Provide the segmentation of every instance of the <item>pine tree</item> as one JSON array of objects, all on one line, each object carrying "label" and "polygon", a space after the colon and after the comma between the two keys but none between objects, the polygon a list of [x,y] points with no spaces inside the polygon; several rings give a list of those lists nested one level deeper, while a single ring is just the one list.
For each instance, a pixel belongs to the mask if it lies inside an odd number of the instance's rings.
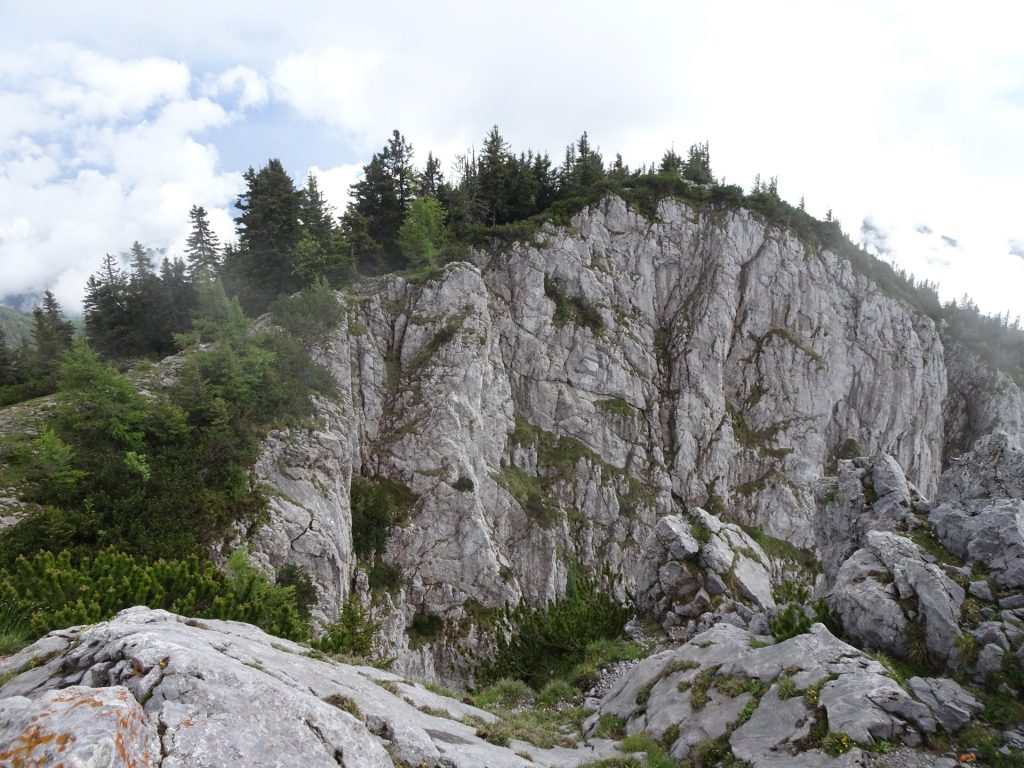
[{"label": "pine tree", "polygon": [[600,152],[591,147],[588,135],[585,130],[576,144],[567,146],[565,161],[560,174],[560,193],[563,198],[579,196],[587,194],[594,185],[604,177],[604,169],[603,162]]},{"label": "pine tree", "polygon": [[419,178],[419,196],[424,197],[440,197],[441,191],[445,182],[441,167],[440,161],[433,156],[432,152],[428,152],[426,163],[423,171]]},{"label": "pine tree", "polygon": [[609,169],[607,175],[611,178],[619,180],[626,180],[629,176],[629,168],[623,161],[622,155],[617,153],[615,160]]},{"label": "pine tree", "polygon": [[163,325],[169,332],[171,340],[175,334],[185,333],[190,327],[192,314],[196,304],[196,283],[188,279],[188,269],[185,262],[179,258],[172,259],[164,258],[160,268],[160,282],[162,294],[161,307]]},{"label": "pine tree", "polygon": [[681,156],[675,152],[673,148],[667,149],[663,156],[659,168],[659,172],[663,173],[681,175],[684,168],[685,164]]},{"label": "pine tree", "polygon": [[300,217],[303,197],[278,159],[274,158],[257,172],[251,166],[244,175],[247,188],[237,199],[236,207],[241,213],[235,220],[238,237],[238,248],[230,262],[224,261],[231,287],[239,296],[243,307],[252,314],[262,313],[276,296],[298,290],[303,283],[294,268],[302,232]]},{"label": "pine tree", "polygon": [[363,169],[363,177],[351,187],[351,199],[343,219],[346,236],[360,271],[369,272],[400,268],[405,264],[397,243],[397,237],[417,185],[415,169],[412,164],[413,148],[396,129],[383,150],[375,154]]},{"label": "pine tree", "polygon": [[221,264],[221,251],[218,236],[211,230],[207,217],[207,213],[204,207],[193,205],[189,212],[189,218],[192,228],[186,243],[185,253],[188,264],[188,273],[190,278],[195,279],[198,273],[204,269],[212,275],[216,274]]},{"label": "pine tree", "polygon": [[8,347],[5,332],[0,328],[0,387],[15,384],[18,379],[15,363],[16,358],[14,352]]},{"label": "pine tree", "polygon": [[121,268],[116,258],[107,253],[98,272],[89,277],[86,285],[84,305],[85,332],[90,343],[96,351],[106,358],[122,356],[127,345],[126,334],[131,324],[129,285],[128,277]]},{"label": "pine tree", "polygon": [[119,352],[123,356],[134,356],[161,355],[170,351],[171,339],[169,330],[164,326],[163,297],[159,279],[153,271],[151,255],[137,240],[130,249],[130,275],[128,283],[127,300],[128,325],[125,331],[126,347]]},{"label": "pine tree", "polygon": [[443,247],[445,235],[444,226],[444,210],[437,198],[425,197],[414,200],[399,232],[398,241],[404,255],[412,267],[423,267],[436,266],[438,255]]},{"label": "pine tree", "polygon": [[480,197],[485,207],[485,222],[491,226],[507,221],[507,197],[511,156],[508,144],[501,135],[497,125],[494,125],[485,138],[478,161],[478,180]]},{"label": "pine tree", "polygon": [[324,279],[337,284],[352,277],[352,272],[344,238],[334,216],[333,209],[319,189],[315,176],[311,173],[308,177],[301,208],[302,234],[298,247],[295,271],[305,284]]},{"label": "pine tree", "polygon": [[32,334],[35,346],[33,373],[36,378],[50,380],[55,378],[61,355],[71,347],[74,331],[72,323],[63,318],[62,309],[52,292],[48,290],[44,294],[42,304],[33,308],[33,323]]},{"label": "pine tree", "polygon": [[706,142],[702,144],[695,144],[690,146],[687,159],[682,170],[683,179],[702,184],[710,184],[715,181],[711,170],[709,144]]}]

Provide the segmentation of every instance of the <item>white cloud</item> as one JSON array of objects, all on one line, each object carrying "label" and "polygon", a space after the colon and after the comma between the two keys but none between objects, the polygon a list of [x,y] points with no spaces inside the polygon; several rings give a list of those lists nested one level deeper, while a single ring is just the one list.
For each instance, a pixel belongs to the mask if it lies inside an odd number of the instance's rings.
[{"label": "white cloud", "polygon": [[321,169],[315,165],[308,170],[316,177],[318,186],[326,199],[335,209],[335,215],[342,215],[348,203],[350,186],[358,180],[362,172],[362,163],[344,164],[333,168]]},{"label": "white cloud", "polygon": [[245,109],[263,105],[269,99],[269,90],[262,76],[253,68],[246,66],[239,65],[226,70],[210,80],[206,85],[204,89],[207,95],[215,97],[227,94],[238,94],[238,104],[241,109]]},{"label": "white cloud", "polygon": [[86,119],[103,118],[109,119],[141,114],[153,105],[166,101],[184,98],[187,94],[190,78],[188,67],[180,62],[153,57],[129,61],[120,61],[88,51],[68,49],[64,46],[54,46],[47,51],[58,71],[41,83],[41,95],[43,103],[63,112],[76,112]]},{"label": "white cloud", "polygon": [[[41,1],[10,11],[0,39],[0,174],[17,178],[25,191],[10,209],[0,191],[0,267],[11,241],[59,231],[62,217],[76,222],[91,252],[108,226],[106,250],[125,247],[134,232],[174,243],[171,209],[194,202],[206,205],[223,235],[231,235],[230,203],[239,188],[237,176],[220,168],[215,142],[227,132],[199,133],[246,120],[246,110],[283,111],[340,149],[313,169],[339,212],[362,163],[398,128],[414,144],[418,163],[431,148],[445,165],[497,122],[515,150],[547,149],[557,165],[565,145],[586,129],[609,161],[618,150],[631,165],[657,161],[664,149],[709,139],[715,173],[749,188],[755,174],[778,175],[781,193],[821,217],[830,207],[854,235],[866,216],[887,233],[892,255],[921,278],[940,279],[948,292],[970,289],[989,311],[1017,307],[1024,284],[1024,260],[1007,254],[1007,241],[1024,241],[1019,214],[1019,180],[1024,177],[1024,81],[1024,51],[1019,42],[1024,6],[983,0],[967,14],[961,2],[845,3],[799,0],[716,4],[592,1],[583,13],[578,5],[525,0],[514,8],[489,4],[471,11],[455,0],[416,5],[394,2],[329,7],[300,1],[288,6],[253,0],[244,14],[192,0],[126,15],[113,0],[60,10]],[[288,154],[295,139],[284,118],[251,159]],[[82,47],[51,46],[33,56],[19,40],[45,29],[56,37],[91,41]],[[957,252],[936,251],[913,230],[921,222],[959,239]],[[65,265],[73,258],[48,245],[31,252]],[[91,169],[112,185],[109,189],[85,175]],[[107,218],[101,200],[117,213]],[[288,167],[308,166],[308,156]]]},{"label": "white cloud", "polygon": [[[153,58],[119,61],[58,45],[44,70],[19,83],[19,93],[8,85],[0,100],[19,103],[28,117],[4,123],[0,133],[0,274],[5,275],[0,295],[53,289],[66,309],[80,309],[84,283],[106,253],[125,251],[135,239],[153,248],[169,248],[171,254],[180,253],[188,228],[187,213],[193,203],[207,206],[216,229],[226,237],[232,229],[227,209],[242,182],[239,174],[219,169],[217,149],[194,138],[201,131],[226,125],[233,118],[222,106],[206,97],[192,98],[190,70],[182,63]],[[8,75],[18,64],[7,59],[0,66]]]}]

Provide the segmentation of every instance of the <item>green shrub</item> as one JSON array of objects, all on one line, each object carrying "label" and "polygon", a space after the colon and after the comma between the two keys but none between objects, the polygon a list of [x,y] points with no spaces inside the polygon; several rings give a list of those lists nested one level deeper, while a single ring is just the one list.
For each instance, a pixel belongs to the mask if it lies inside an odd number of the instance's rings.
[{"label": "green shrub", "polygon": [[476,706],[486,710],[503,709],[511,709],[530,703],[535,697],[535,693],[524,681],[508,678],[499,680],[473,696],[473,702]]},{"label": "green shrub", "polygon": [[310,645],[321,652],[366,658],[372,654],[374,636],[380,627],[379,623],[374,622],[362,608],[355,594],[349,596],[343,604],[336,620],[326,627],[320,638]]},{"label": "green shrub", "polygon": [[40,460],[24,465],[23,498],[42,507],[0,535],[0,567],[10,568],[18,555],[68,549],[76,558],[113,545],[128,554],[154,559],[200,556],[236,522],[257,524],[265,514],[266,497],[251,473],[265,435],[272,428],[296,424],[312,412],[311,393],[333,393],[333,382],[328,371],[312,363],[299,341],[281,332],[254,332],[237,303],[210,288],[206,313],[195,324],[195,331],[180,340],[190,345],[170,391],[140,392],[137,384],[105,363],[81,340],[61,358],[58,395],[29,450]]},{"label": "green shrub", "polygon": [[301,615],[308,620],[310,614],[310,607],[316,602],[317,594],[316,588],[308,572],[301,567],[293,564],[285,564],[277,569],[275,583],[282,587],[292,587],[295,592],[296,602]]},{"label": "green shrub", "polygon": [[383,478],[370,479],[354,476],[351,481],[350,498],[352,525],[353,547],[357,556],[364,560],[383,553],[391,527],[404,521],[417,498],[406,486]]},{"label": "green shrub", "polygon": [[29,644],[33,638],[33,634],[29,625],[29,609],[23,605],[19,605],[12,599],[0,600],[0,657],[12,654]]},{"label": "green shrub", "polygon": [[622,739],[625,735],[626,721],[621,717],[608,713],[604,713],[600,715],[594,734],[596,738],[617,739]]},{"label": "green shrub", "polygon": [[342,694],[332,694],[324,699],[325,703],[330,704],[350,714],[354,717],[360,720],[365,720],[365,719],[357,703],[349,697]]},{"label": "green shrub", "polygon": [[769,626],[775,641],[780,642],[808,632],[814,623],[823,623],[834,634],[840,635],[841,625],[839,620],[831,611],[824,600],[818,600],[813,605],[813,615],[808,617],[803,605],[796,603],[790,603],[769,619]]},{"label": "green shrub", "polygon": [[626,401],[620,398],[613,398],[609,399],[604,399],[596,401],[596,407],[607,412],[627,417],[635,417],[637,413],[636,409]]},{"label": "green shrub", "polygon": [[537,695],[537,702],[543,706],[550,707],[555,705],[560,702],[573,699],[575,695],[575,691],[570,683],[562,679],[555,679],[547,683],[540,691]]},{"label": "green shrub", "polygon": [[588,328],[596,335],[601,335],[605,328],[604,321],[598,309],[581,297],[569,297],[561,285],[545,274],[544,285],[545,295],[555,303],[554,321],[557,325],[569,322],[579,326]]},{"label": "green shrub", "polygon": [[849,751],[854,745],[853,741],[847,734],[840,732],[830,732],[821,741],[820,745],[822,750],[833,757],[837,757]]},{"label": "green shrub", "polygon": [[442,618],[434,614],[428,613],[424,610],[419,610],[413,617],[408,632],[413,647],[419,647],[440,637],[444,627],[444,622]]},{"label": "green shrub", "polygon": [[134,557],[110,548],[74,562],[70,553],[37,552],[31,558],[19,557],[13,568],[0,573],[0,603],[16,614],[27,618],[28,630],[32,638],[62,627],[105,620],[126,607],[144,605],[194,617],[243,621],[255,624],[272,634],[296,640],[305,639],[307,631],[299,612],[294,589],[272,585],[263,573],[249,566],[241,549],[231,556],[226,572],[195,557],[182,560],[149,560]]},{"label": "green shrub", "polygon": [[475,487],[473,480],[469,477],[461,476],[452,484],[453,489],[463,492],[472,492]]},{"label": "green shrub", "polygon": [[335,293],[325,281],[319,280],[304,288],[295,296],[281,296],[270,305],[270,310],[276,323],[294,336],[308,343],[315,343],[324,341],[332,330],[339,326],[344,316],[344,311]]},{"label": "green shrub", "polygon": [[482,663],[478,671],[479,678],[484,681],[512,678],[524,680],[535,689],[542,687],[553,678],[562,676],[584,660],[588,645],[596,640],[620,637],[630,612],[615,602],[611,595],[600,589],[596,579],[584,577],[574,565],[571,569],[565,599],[539,608],[532,608],[523,604],[505,614],[497,623],[491,637],[495,652],[492,658]]}]

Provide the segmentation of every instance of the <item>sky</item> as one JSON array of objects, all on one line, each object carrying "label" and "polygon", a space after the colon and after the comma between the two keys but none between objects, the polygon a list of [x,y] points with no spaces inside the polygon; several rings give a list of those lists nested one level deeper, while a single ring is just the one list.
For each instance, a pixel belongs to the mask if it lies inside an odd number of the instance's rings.
[{"label": "sky", "polygon": [[51,288],[68,311],[80,310],[84,283],[106,254],[126,252],[134,240],[173,256],[182,254],[191,205],[204,205],[221,239],[233,239],[233,207],[245,170],[277,156],[300,185],[311,171],[339,213],[359,170],[397,127],[413,145],[420,164],[432,150],[446,167],[497,123],[514,150],[546,149],[556,161],[584,129],[609,161],[618,151],[631,166],[658,161],[665,150],[708,140],[715,176],[749,189],[756,175],[778,178],[779,195],[822,219],[830,209],[852,238],[921,279],[937,282],[944,300],[969,294],[985,312],[1021,314],[1024,274],[1024,5],[1006,2],[688,2],[522,2],[503,4],[456,2],[217,3],[15,2],[6,0],[0,30],[0,298],[32,296]]}]

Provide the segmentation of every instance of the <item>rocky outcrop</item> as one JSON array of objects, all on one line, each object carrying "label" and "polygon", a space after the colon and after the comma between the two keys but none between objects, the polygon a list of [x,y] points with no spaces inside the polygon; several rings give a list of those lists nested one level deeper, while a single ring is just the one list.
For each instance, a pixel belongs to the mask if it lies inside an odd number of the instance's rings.
[{"label": "rocky outcrop", "polygon": [[[338,383],[338,402],[322,404],[316,429],[272,434],[256,472],[273,489],[270,522],[257,535],[252,549],[269,568],[291,563],[309,570],[320,592],[319,617],[329,621],[353,583],[386,614],[388,652],[410,673],[434,674],[455,661],[411,648],[403,631],[419,613],[442,617],[451,635],[479,612],[524,599],[537,604],[561,595],[570,561],[611,571],[622,594],[632,589],[645,542],[659,519],[701,506],[803,547],[813,547],[814,482],[842,454],[887,451],[925,493],[935,492],[941,467],[948,385],[943,344],[933,322],[877,288],[836,254],[811,248],[746,211],[710,214],[667,199],[649,220],[612,197],[574,217],[571,227],[543,226],[530,243],[499,244],[423,277],[371,279],[342,297],[347,319],[316,352]],[[350,473],[404,483],[418,501],[391,530],[389,543],[374,563],[356,561],[351,540]],[[381,584],[382,564],[399,578]]]},{"label": "rocky outcrop", "polygon": [[945,438],[942,463],[948,466],[951,460],[968,451],[976,440],[997,429],[1005,431],[1019,445],[1024,445],[1024,393],[1007,374],[991,367],[979,355],[943,334],[944,360],[947,373],[948,395],[944,406]]},{"label": "rocky outcrop", "polygon": [[897,656],[959,669],[968,668],[975,680],[986,681],[1007,669],[1023,669],[1024,649],[1024,607],[1024,485],[1024,454],[1004,431],[977,440],[971,452],[961,457],[940,478],[937,500],[929,503],[909,484],[892,457],[839,461],[838,477],[823,480],[817,488],[821,504],[815,526],[823,568],[823,592],[850,639]]},{"label": "rocky outcrop", "polygon": [[687,634],[692,635],[699,617],[726,601],[748,605],[762,613],[776,606],[772,593],[771,564],[763,549],[737,525],[725,523],[700,508],[692,508],[686,517],[677,515],[662,518],[648,538],[641,555],[636,578],[636,605],[638,610],[655,618],[667,629],[689,622]]},{"label": "rocky outcrop", "polygon": [[[757,768],[772,766],[862,765],[863,754],[854,742],[866,747],[881,741],[915,746],[941,729],[953,733],[963,728],[980,709],[979,703],[952,681],[915,679],[911,693],[902,688],[881,664],[831,635],[821,623],[813,626],[810,632],[773,645],[733,625],[719,624],[676,649],[646,658],[606,694],[589,726],[595,728],[601,716],[623,718],[628,733],[644,732],[670,745],[671,755],[678,759],[691,758],[716,740],[725,743],[734,756]],[[825,724],[829,732],[849,738],[843,757],[831,758],[811,736]]]},{"label": "rocky outcrop", "polygon": [[161,752],[156,730],[152,727],[139,702],[122,686],[99,688],[71,686],[63,689],[48,690],[33,699],[17,696],[0,699],[0,764],[14,766],[62,765],[67,766],[151,766],[157,764]]},{"label": "rocky outcrop", "polygon": [[614,744],[599,739],[579,748],[542,749],[514,739],[508,747],[493,745],[476,735],[479,727],[495,720],[492,714],[429,691],[386,671],[336,663],[311,653],[309,649],[237,622],[198,621],[144,608],[132,608],[105,623],[54,633],[15,657],[0,662],[0,676],[23,669],[0,688],[0,761],[5,765],[51,765],[58,752],[62,764],[78,766],[119,765],[208,768],[236,765],[279,765],[339,768],[390,768],[397,764],[451,768],[573,766],[614,753]]}]

